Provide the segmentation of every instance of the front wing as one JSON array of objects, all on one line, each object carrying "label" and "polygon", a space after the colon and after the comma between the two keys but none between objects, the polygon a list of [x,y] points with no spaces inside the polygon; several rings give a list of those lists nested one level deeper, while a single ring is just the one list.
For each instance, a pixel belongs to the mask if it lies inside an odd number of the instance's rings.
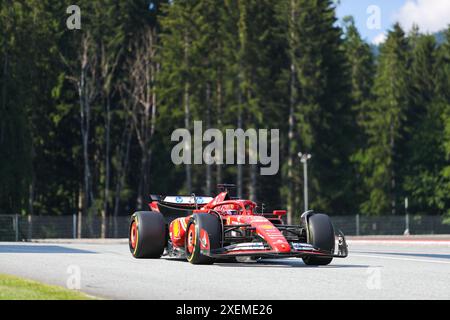
[{"label": "front wing", "polygon": [[291,251],[286,253],[282,253],[272,250],[265,244],[261,242],[241,243],[242,244],[228,246],[214,250],[201,250],[201,254],[216,258],[239,257],[238,256],[268,258],[278,258],[297,257],[301,258],[309,256],[315,256],[339,258],[344,258],[348,256],[348,247],[344,236],[340,231],[337,237],[337,246],[333,252],[322,250],[311,245],[302,243],[291,243]]}]

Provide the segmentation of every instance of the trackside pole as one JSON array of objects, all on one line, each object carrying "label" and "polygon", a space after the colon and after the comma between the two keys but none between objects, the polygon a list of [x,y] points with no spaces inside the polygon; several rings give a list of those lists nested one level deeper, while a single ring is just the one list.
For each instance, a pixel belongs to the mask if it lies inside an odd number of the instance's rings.
[{"label": "trackside pole", "polygon": [[33,236],[33,222],[32,215],[29,214],[27,217],[28,227],[28,237],[27,235],[28,240],[31,240]]},{"label": "trackside pole", "polygon": [[356,235],[359,236],[360,234],[360,218],[358,213],[356,216]]},{"label": "trackside pole", "polygon": [[304,179],[304,212],[308,211],[308,185],[307,166],[307,161],[311,159],[311,154],[303,154],[301,151],[300,153],[299,151],[298,156],[300,159],[301,163],[303,163]]},{"label": "trackside pole", "polygon": [[410,235],[410,220],[409,213],[406,213],[405,216],[405,228],[404,235]]},{"label": "trackside pole", "polygon": [[304,212],[308,211],[308,184],[307,167],[307,162],[305,159],[304,163],[304,167],[303,165],[304,171]]},{"label": "trackside pole", "polygon": [[405,228],[404,235],[410,235],[410,222],[408,210],[408,199],[406,196],[405,201]]},{"label": "trackside pole", "polygon": [[74,212],[73,216],[72,223],[73,239],[76,239],[76,235],[77,227],[76,229],[77,223],[77,216]]},{"label": "trackside pole", "polygon": [[17,214],[16,213],[14,217],[15,233],[15,241],[18,242],[19,240],[19,215]]}]

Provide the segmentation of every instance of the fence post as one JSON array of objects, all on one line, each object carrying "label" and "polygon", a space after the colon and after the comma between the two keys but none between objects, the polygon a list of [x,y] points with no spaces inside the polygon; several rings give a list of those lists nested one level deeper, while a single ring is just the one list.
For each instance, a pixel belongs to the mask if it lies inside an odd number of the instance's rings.
[{"label": "fence post", "polygon": [[32,215],[29,214],[27,217],[28,227],[28,241],[32,240],[33,234],[33,226]]},{"label": "fence post", "polygon": [[356,216],[356,235],[359,236],[360,234],[360,218],[358,213]]},{"label": "fence post", "polygon": [[19,215],[17,214],[16,213],[14,217],[15,231],[15,241],[18,242],[19,240]]},{"label": "fence post", "polygon": [[405,228],[404,235],[410,235],[410,228],[409,213],[406,213],[405,216]]},{"label": "fence post", "polygon": [[72,222],[73,226],[72,227],[73,235],[73,239],[76,239],[77,220],[77,216],[74,212]]}]

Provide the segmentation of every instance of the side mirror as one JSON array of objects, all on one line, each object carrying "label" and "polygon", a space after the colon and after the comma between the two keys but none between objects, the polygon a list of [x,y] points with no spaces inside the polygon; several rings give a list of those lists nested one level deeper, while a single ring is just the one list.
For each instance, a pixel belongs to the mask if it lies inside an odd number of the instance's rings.
[{"label": "side mirror", "polygon": [[282,216],[286,215],[287,211],[285,210],[274,210],[273,213],[273,215],[280,216]]}]

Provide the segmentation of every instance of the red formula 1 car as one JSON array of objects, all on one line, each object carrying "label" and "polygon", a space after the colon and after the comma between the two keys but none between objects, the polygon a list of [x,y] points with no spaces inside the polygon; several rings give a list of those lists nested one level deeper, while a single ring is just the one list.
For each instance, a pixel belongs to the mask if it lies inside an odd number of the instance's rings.
[{"label": "red formula 1 car", "polygon": [[135,258],[159,258],[163,255],[174,257],[184,257],[193,264],[209,264],[219,260],[246,257],[251,259],[299,257],[308,265],[328,265],[334,257],[345,258],[348,253],[344,235],[339,231],[336,235],[330,219],[327,215],[308,211],[301,216],[301,225],[285,225],[281,217],[287,213],[283,210],[276,210],[268,214],[256,212],[256,203],[249,200],[231,198],[228,191],[231,185],[220,185],[222,192],[214,198],[210,197],[187,196],[151,196],[150,211],[134,213],[131,218],[129,240],[130,251]]}]

